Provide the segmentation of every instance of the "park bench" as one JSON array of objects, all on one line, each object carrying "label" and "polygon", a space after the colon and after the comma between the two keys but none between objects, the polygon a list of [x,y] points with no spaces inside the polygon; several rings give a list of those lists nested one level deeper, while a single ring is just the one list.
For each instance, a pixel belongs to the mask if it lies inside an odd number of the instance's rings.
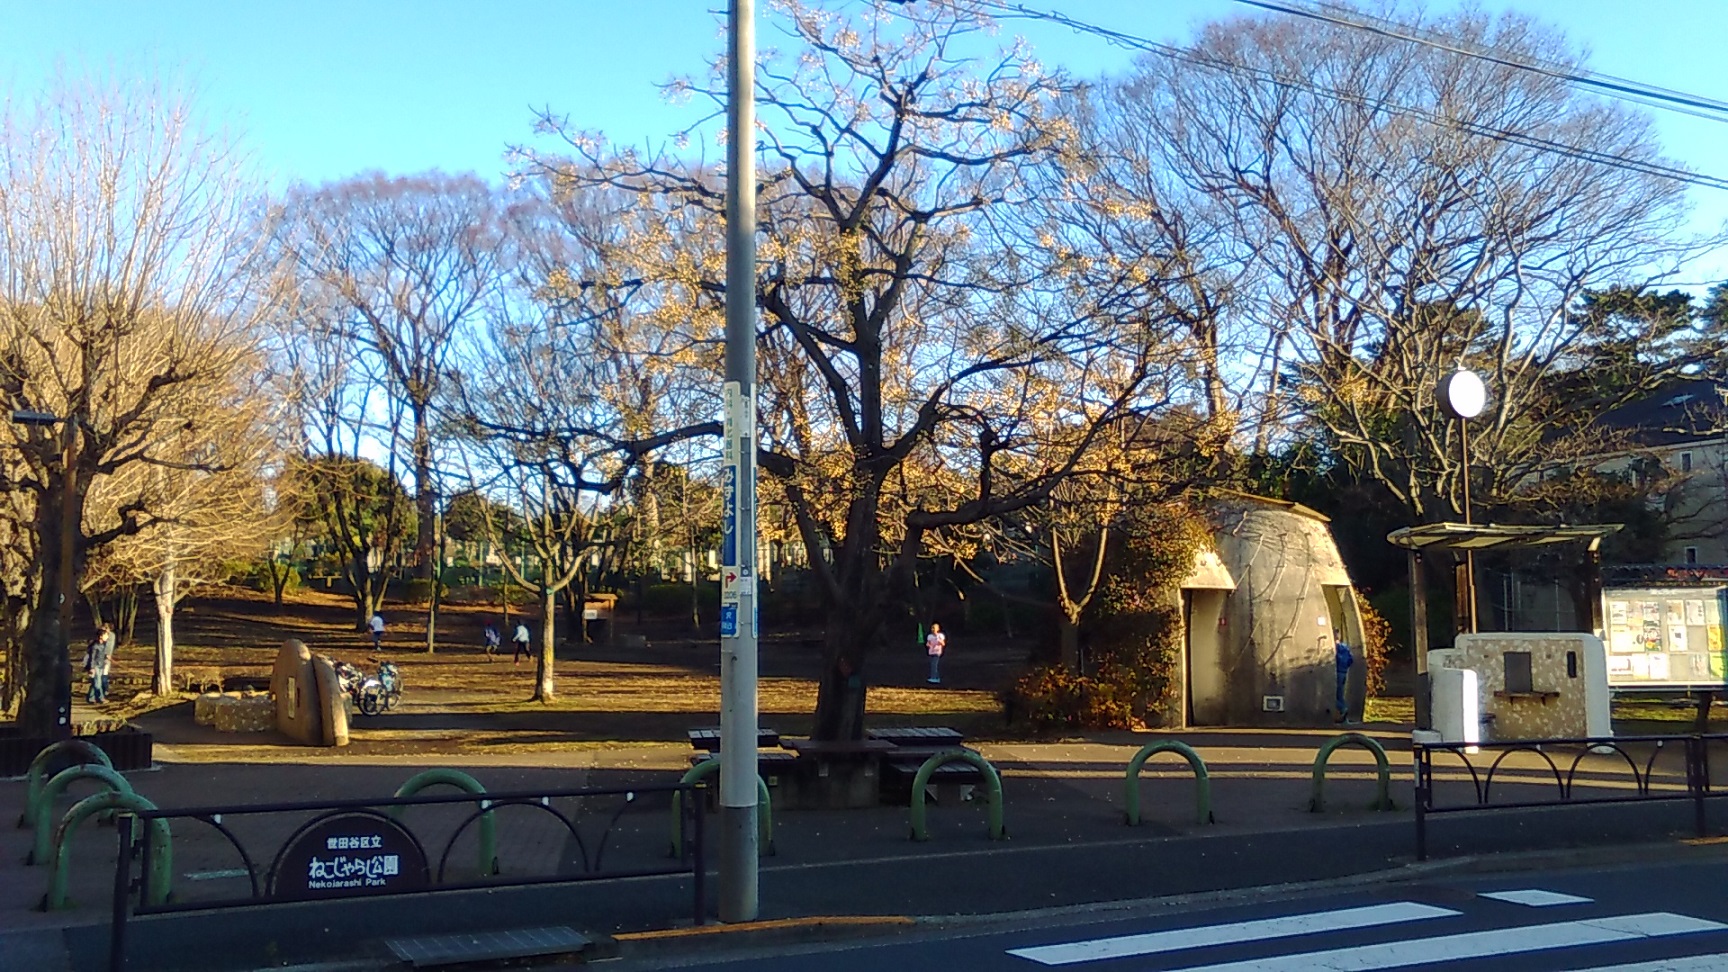
[{"label": "park bench", "polygon": [[898,746],[933,747],[958,747],[962,745],[965,737],[962,731],[946,727],[893,727],[868,730],[867,734],[868,738],[886,741]]},{"label": "park bench", "polygon": [[[920,729],[907,730],[879,730],[875,732],[892,734],[905,741],[884,755],[882,765],[884,802],[905,803],[911,799],[913,783],[920,769],[927,760],[938,753],[955,749],[971,749],[960,744],[964,735],[953,729],[933,729],[920,736]],[[972,787],[985,782],[982,772],[971,764],[957,761],[945,763],[935,767],[927,782],[927,791],[931,799],[937,802],[960,802]],[[913,745],[912,740],[931,739],[931,744]]]},{"label": "park bench", "polygon": [[[759,727],[757,761],[759,774],[772,792],[776,793],[782,779],[791,769],[797,758],[795,754],[775,748],[781,745],[780,735],[771,728]],[[694,751],[689,758],[689,764],[694,766],[704,761],[718,757],[721,731],[718,727],[689,728],[687,735]],[[706,802],[710,810],[716,809],[718,798],[718,785],[707,788]]]},{"label": "park bench", "polygon": [[[720,750],[721,729],[717,727],[690,728],[687,733],[692,748],[712,753]],[[781,746],[780,735],[773,729],[761,727],[758,730],[758,739],[757,744],[759,749],[771,749]]]}]

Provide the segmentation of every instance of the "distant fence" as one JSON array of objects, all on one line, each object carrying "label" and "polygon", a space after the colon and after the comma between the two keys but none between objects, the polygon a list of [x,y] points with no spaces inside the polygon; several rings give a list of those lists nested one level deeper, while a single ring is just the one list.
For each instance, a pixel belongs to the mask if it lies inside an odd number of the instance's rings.
[{"label": "distant fence", "polygon": [[[1686,736],[1635,736],[1413,744],[1416,847],[1419,861],[1428,856],[1427,821],[1429,815],[1539,809],[1563,806],[1630,804],[1690,801],[1694,807],[1694,828],[1698,837],[1707,837],[1706,800],[1728,797],[1728,790],[1712,788],[1708,758],[1712,744],[1728,743],[1728,734],[1697,734]],[[1469,801],[1437,802],[1435,795],[1437,757],[1439,768],[1468,776]],[[1497,782],[1502,794],[1513,785],[1523,790],[1516,799],[1494,800]],[[1552,795],[1548,798],[1529,798],[1531,786]],[[1532,756],[1516,765],[1509,761],[1518,754]]]},{"label": "distant fence", "polygon": [[[418,895],[682,874],[691,875],[692,913],[699,925],[706,915],[706,857],[702,805],[690,783],[517,792],[457,793],[319,802],[257,804],[181,809],[145,809],[121,815],[113,894],[110,972],[123,972],[126,962],[126,926],[129,916],[267,906],[280,903],[364,897]],[[239,866],[211,873],[237,890],[200,898],[141,895],[160,851],[152,841],[135,845],[135,835],[169,826],[177,849],[199,830],[220,838],[206,841]],[[550,871],[529,871],[523,862],[547,860],[542,847],[500,865],[492,860],[470,869],[455,851],[460,840],[475,839],[482,828],[495,833],[499,848],[509,848],[512,831],[528,831],[531,824],[543,837],[550,832],[562,844]],[[672,860],[665,856],[665,814],[674,797],[680,809],[684,851]],[[440,806],[457,812],[442,815],[441,839],[422,839],[432,828],[416,822]],[[242,820],[297,818],[249,837],[242,834]],[[608,852],[627,856],[622,866],[609,867]],[[620,833],[632,843],[620,852]],[[600,826],[580,824],[598,816]]]}]

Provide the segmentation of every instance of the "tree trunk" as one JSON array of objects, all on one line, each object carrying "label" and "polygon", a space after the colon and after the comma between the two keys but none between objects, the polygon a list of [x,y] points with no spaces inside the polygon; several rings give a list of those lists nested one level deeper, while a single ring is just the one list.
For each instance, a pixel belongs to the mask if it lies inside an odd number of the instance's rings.
[{"label": "tree trunk", "polygon": [[580,641],[583,645],[591,643],[587,617],[586,604],[588,599],[589,585],[588,578],[585,572],[579,572],[577,580],[569,587],[574,591],[573,607],[570,614],[578,628]]},{"label": "tree trunk", "polygon": [[824,672],[819,685],[815,721],[812,738],[824,741],[856,741],[863,738],[866,695],[865,660],[879,635],[880,621],[878,612],[854,610],[833,611],[825,635]]},{"label": "tree trunk", "polygon": [[436,498],[432,479],[431,440],[427,405],[423,403],[412,403],[413,425],[412,459],[416,493],[415,500],[418,516],[416,542],[414,552],[414,576],[420,579],[432,578],[433,556],[436,538]]},{"label": "tree trunk", "polygon": [[274,605],[280,608],[283,604],[285,589],[289,573],[293,568],[292,563],[285,563],[278,565],[273,558],[270,562],[273,600]]},{"label": "tree trunk", "polygon": [[356,613],[355,631],[366,631],[371,613],[371,573],[366,562],[366,552],[360,551],[349,558],[344,568],[344,573],[349,584]]},{"label": "tree trunk", "polygon": [[[81,523],[82,497],[72,493],[72,510],[62,510],[69,498],[64,473],[50,476],[49,485],[37,500],[36,529],[40,541],[38,556],[41,567],[41,593],[31,617],[27,635],[25,692],[19,715],[20,728],[25,736],[63,738],[71,734],[70,706],[71,686],[70,632],[61,626],[61,597],[76,598],[78,585],[77,537],[67,537],[64,527]],[[62,584],[61,569],[69,546],[72,557],[71,585]]]},{"label": "tree trunk", "polygon": [[135,631],[138,608],[138,591],[136,586],[128,586],[119,593],[116,606],[117,643],[131,644],[135,642]]},{"label": "tree trunk", "polygon": [[543,582],[541,590],[542,623],[541,646],[536,668],[536,687],[532,701],[552,702],[556,697],[555,679],[555,664],[556,630],[555,617],[556,593]]},{"label": "tree trunk", "polygon": [[173,631],[173,618],[176,600],[177,574],[175,565],[170,561],[154,582],[155,603],[157,616],[156,648],[152,692],[159,696],[166,696],[172,693],[174,640]]},{"label": "tree trunk", "polygon": [[426,633],[425,650],[427,654],[435,654],[440,602],[440,586],[439,577],[435,576],[432,581],[430,595]]},{"label": "tree trunk", "polygon": [[1064,670],[1080,674],[1080,646],[1078,617],[1065,610],[1058,610],[1056,614],[1058,627],[1058,662]]},{"label": "tree trunk", "polygon": [[442,576],[446,560],[448,533],[441,516],[437,521],[435,557],[431,575],[430,601],[426,635],[426,651],[429,655],[435,652],[438,623],[441,604]]}]

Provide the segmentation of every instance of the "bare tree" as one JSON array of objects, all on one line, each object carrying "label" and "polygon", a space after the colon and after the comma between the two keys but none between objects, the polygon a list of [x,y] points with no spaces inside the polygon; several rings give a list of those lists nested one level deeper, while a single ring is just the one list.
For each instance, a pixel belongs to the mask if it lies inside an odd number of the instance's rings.
[{"label": "bare tree", "polygon": [[434,571],[438,496],[434,408],[440,398],[456,345],[480,317],[499,284],[503,232],[493,190],[474,176],[450,176],[437,172],[391,179],[377,173],[314,189],[295,189],[284,204],[283,247],[304,281],[322,291],[319,304],[329,309],[331,329],[363,352],[358,362],[373,370],[399,411],[391,409],[386,431],[392,450],[405,440],[417,512],[413,565],[416,577],[432,581],[433,610],[428,615],[426,651],[435,651],[438,586]]},{"label": "bare tree", "polygon": [[[819,739],[857,738],[863,731],[866,659],[905,608],[926,536],[1038,504],[1079,464],[1102,428],[1143,402],[1166,317],[1154,298],[1163,281],[1121,273],[1106,292],[1074,286],[1092,257],[1062,239],[1046,193],[1052,168],[1081,167],[1072,125],[1052,109],[1071,87],[1015,45],[984,66],[970,61],[989,23],[972,3],[947,2],[912,8],[883,4],[854,19],[793,2],[785,12],[786,56],[760,68],[761,136],[768,159],[759,189],[761,465],[783,491],[830,609],[814,731]],[[570,303],[599,310],[615,307],[668,328],[710,324],[724,287],[719,245],[724,193],[719,178],[700,162],[612,150],[549,116],[543,126],[564,135],[570,155],[528,153],[525,165],[564,198],[595,190],[622,191],[665,216],[650,238],[606,252],[606,275],[551,282]],[[718,107],[725,95],[718,81],[684,87]],[[618,446],[633,458],[646,452],[634,438]],[[712,371],[691,380],[717,388]],[[712,423],[683,430],[711,434]]]},{"label": "bare tree", "polygon": [[[578,612],[586,598],[589,557],[606,540],[598,533],[594,497],[618,491],[625,477],[609,438],[572,434],[567,430],[606,427],[614,416],[597,364],[608,359],[589,342],[590,333],[545,315],[532,301],[522,301],[515,309],[521,314],[496,314],[475,351],[460,390],[470,491],[495,500],[481,505],[485,530],[492,546],[499,547],[509,526],[535,555],[541,569],[536,576],[506,556],[502,558],[506,575],[538,597],[543,616],[534,701],[550,702],[556,697],[556,607],[559,593],[576,584]],[[507,525],[498,514],[501,508],[515,511],[521,519]]]},{"label": "bare tree", "polygon": [[[1684,187],[1642,167],[1662,160],[1648,116],[1581,94],[1557,78],[1450,52],[1306,21],[1237,19],[1209,25],[1182,61],[1149,56],[1115,93],[1115,106],[1138,139],[1121,141],[1122,153],[1165,172],[1207,204],[1192,213],[1212,223],[1204,244],[1243,269],[1231,314],[1264,337],[1246,346],[1235,373],[1257,376],[1257,444],[1267,448],[1293,414],[1304,418],[1342,459],[1382,486],[1419,521],[1461,512],[1458,428],[1435,407],[1437,381],[1461,364],[1482,373],[1492,391],[1488,412],[1471,425],[1480,499],[1509,502],[1517,485],[1545,461],[1587,453],[1600,444],[1562,435],[1585,403],[1555,402],[1546,381],[1589,332],[1570,308],[1584,289],[1660,277],[1699,252],[1700,241],[1683,238]],[[1469,12],[1438,19],[1431,27],[1509,58],[1576,63],[1562,38],[1521,16]]]},{"label": "bare tree", "polygon": [[230,388],[254,363],[260,318],[269,308],[253,225],[254,185],[245,176],[229,140],[200,130],[189,104],[159,86],[115,83],[107,86],[62,84],[37,102],[10,104],[0,136],[0,322],[0,408],[40,410],[63,419],[49,435],[8,424],[8,444],[21,469],[9,487],[29,490],[35,497],[39,605],[31,620],[28,681],[20,720],[27,734],[68,732],[69,660],[59,604],[75,594],[89,552],[145,528],[158,517],[147,496],[120,496],[112,509],[91,510],[89,496],[103,483],[136,465],[215,469],[217,465],[175,454],[170,429],[196,433],[209,419],[203,408],[213,389]]}]

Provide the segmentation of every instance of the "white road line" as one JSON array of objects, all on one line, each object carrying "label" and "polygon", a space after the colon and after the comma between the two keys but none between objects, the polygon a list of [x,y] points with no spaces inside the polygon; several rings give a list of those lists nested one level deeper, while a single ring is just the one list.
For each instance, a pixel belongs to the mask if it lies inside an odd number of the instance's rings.
[{"label": "white road line", "polygon": [[1727,930],[1728,925],[1671,913],[1656,912],[1499,929],[1255,959],[1187,968],[1179,972],[1367,972],[1572,947]]},{"label": "white road line", "polygon": [[1562,905],[1591,903],[1593,899],[1584,897],[1538,889],[1522,889],[1480,893],[1479,897],[1533,907],[1546,907]]},{"label": "white road line", "polygon": [[1459,915],[1450,909],[1408,902],[1391,903],[1196,927],[1009,950],[1008,954],[1053,966],[1206,947],[1223,944],[1285,938],[1327,932],[1362,928]]},{"label": "white road line", "polygon": [[1576,972],[1728,972],[1728,952],[1718,954],[1690,956],[1576,970]]}]

